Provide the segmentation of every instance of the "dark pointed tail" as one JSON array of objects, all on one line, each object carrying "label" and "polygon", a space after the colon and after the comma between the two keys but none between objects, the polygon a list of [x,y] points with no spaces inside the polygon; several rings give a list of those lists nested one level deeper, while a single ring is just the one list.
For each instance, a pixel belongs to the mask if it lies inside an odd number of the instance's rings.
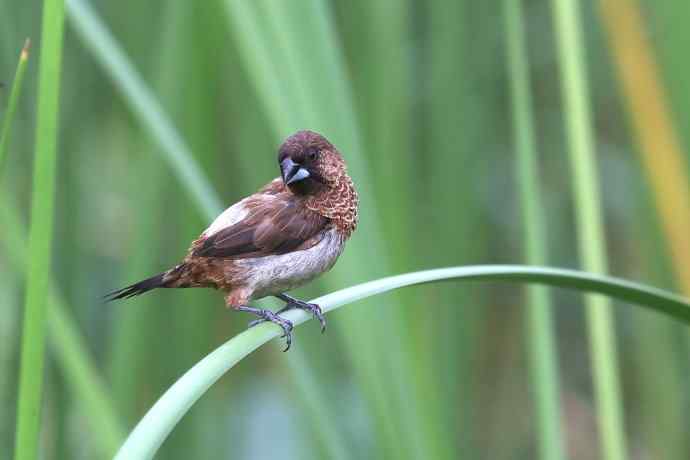
[{"label": "dark pointed tail", "polygon": [[117,290],[105,295],[104,298],[107,302],[121,299],[125,299],[139,295],[160,287],[166,287],[166,282],[164,282],[164,278],[167,272],[164,272],[144,280],[121,289]]}]

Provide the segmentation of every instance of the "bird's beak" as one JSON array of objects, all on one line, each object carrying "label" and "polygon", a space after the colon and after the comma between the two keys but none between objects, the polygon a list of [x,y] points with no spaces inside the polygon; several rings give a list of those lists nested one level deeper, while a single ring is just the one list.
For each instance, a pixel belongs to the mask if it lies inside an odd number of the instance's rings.
[{"label": "bird's beak", "polygon": [[280,163],[282,176],[283,180],[286,185],[303,180],[309,177],[310,173],[305,168],[298,164],[294,162],[289,158],[286,158]]}]

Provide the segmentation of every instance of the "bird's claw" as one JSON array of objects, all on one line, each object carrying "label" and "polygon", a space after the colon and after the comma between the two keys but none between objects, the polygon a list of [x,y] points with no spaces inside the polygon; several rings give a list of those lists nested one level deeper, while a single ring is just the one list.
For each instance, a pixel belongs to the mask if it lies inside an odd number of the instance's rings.
[{"label": "bird's claw", "polygon": [[248,326],[250,328],[266,321],[273,323],[281,327],[283,331],[281,338],[286,338],[286,346],[283,352],[289,351],[292,341],[292,331],[294,326],[292,322],[279,316],[278,314],[268,310],[262,310],[259,314],[260,318],[250,322]]},{"label": "bird's claw", "polygon": [[309,312],[320,322],[321,328],[321,332],[324,333],[326,328],[326,322],[321,307],[317,304],[305,302],[291,297],[285,294],[282,294],[277,297],[286,302],[286,304],[283,308],[276,312],[269,310],[256,308],[252,307],[242,306],[240,310],[253,313],[259,317],[248,324],[250,328],[267,321],[279,325],[283,330],[283,335],[280,337],[286,337],[286,347],[283,351],[289,350],[292,340],[292,336],[293,322],[281,317],[280,314],[292,308],[300,309]]},{"label": "bird's claw", "polygon": [[304,302],[302,301],[296,301],[289,304],[302,310],[309,312],[313,315],[313,317],[319,321],[321,326],[321,333],[324,333],[326,328],[326,321],[321,308],[318,304]]},{"label": "bird's claw", "polygon": [[296,308],[310,313],[320,322],[321,328],[321,333],[324,334],[326,327],[326,321],[321,308],[318,304],[305,302],[288,296],[285,296],[286,303],[285,307],[278,311],[279,314],[292,308]]}]

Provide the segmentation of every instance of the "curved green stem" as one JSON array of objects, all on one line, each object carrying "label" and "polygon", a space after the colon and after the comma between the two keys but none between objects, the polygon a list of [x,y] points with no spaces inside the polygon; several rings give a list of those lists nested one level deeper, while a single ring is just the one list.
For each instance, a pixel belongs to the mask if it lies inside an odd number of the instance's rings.
[{"label": "curved green stem", "polygon": [[[667,314],[690,325],[690,302],[674,294],[620,279],[589,274],[572,270],[510,265],[454,267],[403,274],[365,283],[314,299],[326,312],[356,301],[402,287],[451,279],[498,281],[529,282],[604,294],[621,300],[646,306],[651,309]],[[183,375],[152,407],[132,432],[116,456],[120,460],[150,459],[182,417],[213,383],[242,359],[271,339],[279,336],[282,330],[274,324],[264,323],[240,333],[208,355]],[[304,311],[291,310],[282,315],[297,326],[311,318]]]}]

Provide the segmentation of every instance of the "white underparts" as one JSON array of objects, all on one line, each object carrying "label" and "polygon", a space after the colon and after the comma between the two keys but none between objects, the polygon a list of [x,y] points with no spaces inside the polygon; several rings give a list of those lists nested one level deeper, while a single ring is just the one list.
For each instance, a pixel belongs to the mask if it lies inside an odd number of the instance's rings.
[{"label": "white underparts", "polygon": [[236,260],[236,264],[244,269],[243,283],[252,288],[253,292],[252,298],[256,299],[288,291],[304,284],[332,268],[344,247],[344,238],[334,229],[330,229],[323,234],[319,242],[311,248],[286,254]]}]

